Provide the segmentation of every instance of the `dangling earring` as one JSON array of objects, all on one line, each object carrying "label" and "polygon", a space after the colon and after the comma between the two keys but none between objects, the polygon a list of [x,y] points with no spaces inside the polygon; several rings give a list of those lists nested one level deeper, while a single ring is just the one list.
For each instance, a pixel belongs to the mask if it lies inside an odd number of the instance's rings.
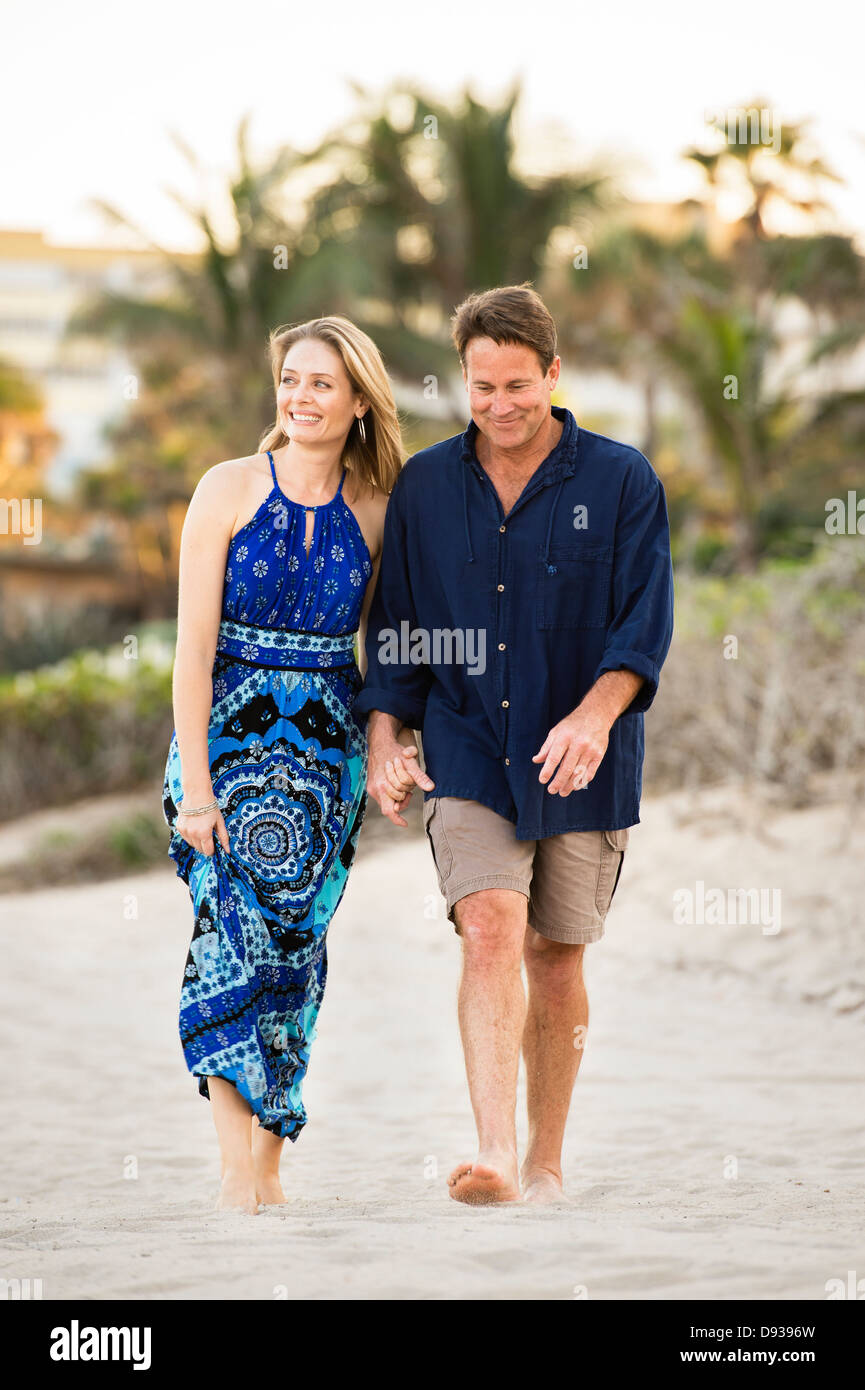
[{"label": "dangling earring", "polygon": [[366,431],[363,416],[358,417],[358,426],[360,435],[362,442],[366,443]]}]

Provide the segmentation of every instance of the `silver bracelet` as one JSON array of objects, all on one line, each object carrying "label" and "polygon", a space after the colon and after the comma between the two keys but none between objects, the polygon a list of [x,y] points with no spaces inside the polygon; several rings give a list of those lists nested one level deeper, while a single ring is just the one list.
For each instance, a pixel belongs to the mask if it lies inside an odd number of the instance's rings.
[{"label": "silver bracelet", "polygon": [[186,809],[181,806],[178,811],[178,815],[197,815],[209,812],[219,807],[218,799],[214,799],[210,804],[200,808],[194,808]]}]

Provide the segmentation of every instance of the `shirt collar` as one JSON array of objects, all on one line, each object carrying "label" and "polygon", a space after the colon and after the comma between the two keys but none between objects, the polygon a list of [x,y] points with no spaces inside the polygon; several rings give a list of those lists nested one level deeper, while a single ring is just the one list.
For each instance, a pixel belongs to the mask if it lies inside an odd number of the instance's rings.
[{"label": "shirt collar", "polygon": [[[539,467],[535,476],[545,483],[558,481],[575,472],[579,431],[579,427],[573,414],[567,407],[551,405],[551,413],[564,424],[560,439]],[[475,448],[478,429],[472,418],[461,437],[460,458],[470,465],[479,477],[483,476],[483,471],[477,459]]]}]

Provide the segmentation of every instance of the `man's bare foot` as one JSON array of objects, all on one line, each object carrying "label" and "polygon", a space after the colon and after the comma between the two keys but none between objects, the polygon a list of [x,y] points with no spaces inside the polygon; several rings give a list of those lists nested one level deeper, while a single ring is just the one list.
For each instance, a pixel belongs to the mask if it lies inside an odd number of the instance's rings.
[{"label": "man's bare foot", "polygon": [[524,1170],[522,1176],[523,1199],[527,1202],[539,1203],[548,1203],[563,1200],[562,1178],[560,1172],[547,1168],[537,1167]]},{"label": "man's bare foot", "polygon": [[450,1197],[467,1204],[487,1205],[517,1201],[521,1198],[516,1156],[506,1151],[482,1151],[476,1160],[459,1164],[451,1173],[448,1180]]},{"label": "man's bare foot", "polygon": [[216,1211],[238,1211],[253,1215],[257,1214],[258,1204],[254,1177],[251,1172],[227,1169],[222,1178],[220,1191],[216,1204]]},{"label": "man's bare foot", "polygon": [[261,1175],[256,1178],[255,1187],[257,1200],[264,1206],[287,1204],[288,1200],[285,1195],[278,1175]]}]

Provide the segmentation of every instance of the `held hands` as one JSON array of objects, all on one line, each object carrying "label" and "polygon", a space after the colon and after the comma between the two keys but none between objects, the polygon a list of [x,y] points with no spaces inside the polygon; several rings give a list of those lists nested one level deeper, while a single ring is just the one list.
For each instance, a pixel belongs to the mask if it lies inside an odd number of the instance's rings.
[{"label": "held hands", "polygon": [[565,796],[587,787],[594,777],[608,746],[610,725],[603,716],[577,710],[567,716],[553,727],[538,752],[532,758],[533,763],[543,762],[538,779],[543,785],[549,781],[548,792]]},{"label": "held hands", "polygon": [[407,807],[415,786],[431,791],[435,785],[418,763],[418,748],[411,740],[411,731],[402,729],[396,738],[390,735],[370,743],[367,786],[369,793],[379,804],[382,813],[395,824],[404,827],[408,824],[400,813]]}]

